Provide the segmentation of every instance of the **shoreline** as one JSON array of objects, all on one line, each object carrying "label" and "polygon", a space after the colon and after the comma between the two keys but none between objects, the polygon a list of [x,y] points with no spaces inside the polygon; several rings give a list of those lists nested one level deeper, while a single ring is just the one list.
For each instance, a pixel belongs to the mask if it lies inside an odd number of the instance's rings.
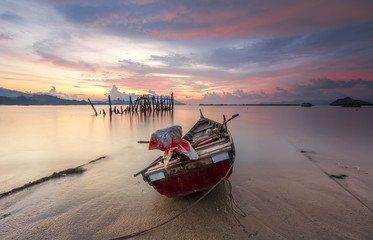
[{"label": "shoreline", "polygon": [[[238,205],[248,215],[245,217],[237,216],[247,232],[243,231],[232,214],[224,184],[221,184],[191,210],[166,225],[137,237],[135,239],[210,239],[245,239],[250,234],[252,239],[298,239],[303,237],[307,239],[339,239],[343,238],[368,239],[373,233],[372,225],[373,221],[372,213],[315,166],[315,161],[332,174],[337,173],[345,173],[349,177],[335,180],[347,185],[358,179],[365,184],[367,189],[373,189],[370,174],[358,173],[329,163],[315,152],[298,152],[298,158],[282,162],[271,161],[255,162],[238,162],[230,179],[233,187],[232,193]],[[22,238],[38,239],[42,238],[71,239],[87,238],[94,239],[107,239],[119,237],[151,227],[170,218],[186,208],[205,193],[201,192],[180,198],[168,198],[160,195],[140,179],[127,176],[131,186],[123,186],[105,192],[105,183],[112,182],[110,179],[105,181],[107,170],[118,164],[116,156],[110,156],[111,161],[100,161],[92,165],[80,175],[52,180],[0,199],[0,203],[6,203],[0,209],[2,225],[10,235],[2,235],[3,239]],[[35,224],[33,218],[25,222],[20,231],[11,233],[12,225],[18,226],[23,215],[36,210],[49,217],[34,216],[38,219]],[[89,188],[89,183],[98,178],[105,182],[91,190],[100,189],[93,197],[87,198],[85,191],[82,187]],[[350,191],[360,194],[359,188],[352,185],[348,185]],[[52,206],[44,207],[46,197],[53,199]],[[17,204],[27,208],[15,211]],[[41,203],[33,202],[29,199],[41,199]],[[54,212],[65,205],[60,213]],[[73,197],[75,202],[65,200]],[[311,160],[305,154],[311,155]],[[67,192],[60,191],[67,188]]]}]

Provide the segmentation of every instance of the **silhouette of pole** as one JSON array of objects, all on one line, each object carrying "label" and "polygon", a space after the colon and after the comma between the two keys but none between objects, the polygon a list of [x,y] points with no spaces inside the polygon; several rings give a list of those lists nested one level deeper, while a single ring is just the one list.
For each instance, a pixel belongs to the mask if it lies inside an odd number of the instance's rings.
[{"label": "silhouette of pole", "polygon": [[110,108],[110,115],[112,115],[112,109],[111,102],[110,95],[108,95],[109,104]]},{"label": "silhouette of pole", "polygon": [[133,111],[132,104],[133,106],[132,102],[132,99],[130,95],[129,98],[129,111],[132,112]]},{"label": "silhouette of pole", "polygon": [[98,115],[96,110],[90,99],[88,97],[88,100],[94,111],[96,116]]},{"label": "silhouette of pole", "polygon": [[173,92],[171,95],[171,101],[172,107],[171,109],[173,112],[174,108],[174,101]]}]

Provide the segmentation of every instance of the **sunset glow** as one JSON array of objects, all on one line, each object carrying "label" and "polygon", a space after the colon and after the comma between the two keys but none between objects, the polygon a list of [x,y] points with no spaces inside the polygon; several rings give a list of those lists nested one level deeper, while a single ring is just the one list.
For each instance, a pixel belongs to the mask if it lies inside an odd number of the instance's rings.
[{"label": "sunset glow", "polygon": [[104,99],[115,84],[117,92],[128,94],[149,94],[168,95],[173,91],[177,99],[186,103],[239,103],[305,100],[328,100],[348,96],[373,101],[373,2],[341,0],[335,1],[227,1],[113,1],[17,0],[4,0],[0,9],[0,87],[19,91],[52,93],[63,97],[77,99]]}]

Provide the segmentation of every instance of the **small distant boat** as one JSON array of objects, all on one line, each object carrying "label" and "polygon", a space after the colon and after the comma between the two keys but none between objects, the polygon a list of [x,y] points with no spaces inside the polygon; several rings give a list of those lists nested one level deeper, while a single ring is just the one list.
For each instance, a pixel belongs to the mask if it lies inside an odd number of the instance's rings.
[{"label": "small distant boat", "polygon": [[170,197],[184,196],[198,191],[202,191],[211,188],[220,181],[222,177],[226,176],[227,178],[231,175],[235,157],[235,150],[233,140],[227,128],[227,123],[234,118],[238,116],[238,114],[233,115],[231,118],[221,123],[205,118],[201,111],[201,117],[199,120],[183,138],[189,143],[198,155],[196,160],[189,159],[185,154],[174,152],[168,162],[164,161],[164,157],[160,157],[143,170],[134,175],[135,176],[142,174],[144,181],[148,183],[153,187],[161,194]]},{"label": "small distant boat", "polygon": [[313,105],[313,104],[309,102],[305,102],[301,104],[301,107],[312,107]]}]

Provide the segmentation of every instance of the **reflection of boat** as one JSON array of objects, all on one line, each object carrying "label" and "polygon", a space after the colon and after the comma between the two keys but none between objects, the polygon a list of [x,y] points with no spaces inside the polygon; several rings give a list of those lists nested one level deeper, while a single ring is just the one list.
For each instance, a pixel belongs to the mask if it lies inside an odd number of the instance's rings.
[{"label": "reflection of boat", "polygon": [[222,124],[206,118],[205,119],[201,111],[201,118],[183,138],[188,141],[195,150],[198,155],[198,159],[192,160],[183,154],[176,151],[173,153],[168,164],[161,156],[157,159],[145,169],[134,175],[135,176],[141,173],[145,182],[147,182],[156,189],[159,193],[169,197],[187,195],[192,193],[210,188],[219,182],[224,175],[228,178],[231,175],[235,156],[235,151],[233,141],[227,127],[227,122],[239,115],[237,114]]},{"label": "reflection of boat", "polygon": [[303,107],[312,107],[313,105],[314,104],[307,102],[305,102],[300,105]]}]

